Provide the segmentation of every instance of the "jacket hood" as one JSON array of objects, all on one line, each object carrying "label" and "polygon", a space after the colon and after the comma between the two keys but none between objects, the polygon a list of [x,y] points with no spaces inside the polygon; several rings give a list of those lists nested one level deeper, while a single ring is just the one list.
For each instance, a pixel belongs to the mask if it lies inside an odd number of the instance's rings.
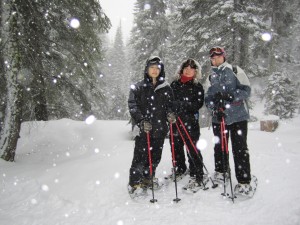
[{"label": "jacket hood", "polygon": [[201,65],[196,60],[192,58],[187,58],[189,59],[184,60],[181,64],[179,68],[178,68],[174,77],[174,80],[180,80],[183,72],[184,67],[185,67],[191,62],[193,62],[195,64],[196,68],[196,73],[193,79],[194,83],[199,82],[202,77],[201,69]]},{"label": "jacket hood", "polygon": [[144,72],[144,79],[148,81],[152,81],[152,79],[148,74],[148,68],[152,65],[158,65],[159,68],[160,66],[160,72],[158,78],[158,82],[162,83],[165,79],[165,76],[164,65],[160,57],[156,56],[152,56],[147,59]]}]

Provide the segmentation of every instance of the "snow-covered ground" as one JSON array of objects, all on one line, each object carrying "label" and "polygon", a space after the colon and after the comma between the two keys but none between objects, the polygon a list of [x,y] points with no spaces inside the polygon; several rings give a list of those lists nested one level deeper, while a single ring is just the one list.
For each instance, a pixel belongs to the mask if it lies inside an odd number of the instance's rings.
[{"label": "snow-covered ground", "polygon": [[[300,182],[299,178],[300,170],[300,152],[299,147],[300,117],[290,120],[280,121],[279,127],[275,132],[271,133],[260,131],[259,122],[249,123],[249,129],[248,142],[250,150],[252,173],[256,175],[259,181],[259,185],[255,195],[252,199],[233,203],[220,195],[222,188],[211,189],[193,194],[184,194],[181,188],[187,181],[187,177],[178,183],[178,197],[182,199],[178,204],[172,201],[175,197],[175,186],[171,184],[156,192],[155,196],[159,201],[154,204],[150,203],[151,195],[142,203],[133,202],[128,195],[127,191],[128,175],[133,153],[134,142],[130,137],[130,127],[126,121],[101,121],[97,120],[91,124],[67,119],[45,122],[23,123],[17,150],[16,161],[12,163],[0,160],[0,225],[122,225],[141,224],[182,225],[205,224],[228,225],[254,224],[267,225],[271,224],[290,225],[300,224]],[[213,173],[213,141],[212,131],[207,128],[201,128],[202,138],[208,145],[202,152],[207,169]],[[161,179],[170,172],[172,167],[169,140],[166,139],[162,160],[157,170],[157,177]],[[233,173],[233,186],[237,183]],[[233,162],[231,158],[231,166],[233,169]]]}]

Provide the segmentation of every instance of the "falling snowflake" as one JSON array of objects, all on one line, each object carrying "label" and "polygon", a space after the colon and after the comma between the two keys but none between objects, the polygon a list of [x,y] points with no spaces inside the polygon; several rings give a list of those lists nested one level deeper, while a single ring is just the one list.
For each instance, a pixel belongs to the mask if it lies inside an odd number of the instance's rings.
[{"label": "falling snowflake", "polygon": [[89,125],[95,122],[96,120],[95,116],[94,115],[90,115],[90,116],[86,118],[85,123]]},{"label": "falling snowflake", "polygon": [[70,26],[75,29],[78,29],[80,26],[80,21],[76,18],[72,18],[70,21]]}]

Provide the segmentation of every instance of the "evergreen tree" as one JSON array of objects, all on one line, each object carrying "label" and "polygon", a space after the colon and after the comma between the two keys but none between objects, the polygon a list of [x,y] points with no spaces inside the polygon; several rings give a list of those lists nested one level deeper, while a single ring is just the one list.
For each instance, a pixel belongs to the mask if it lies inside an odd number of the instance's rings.
[{"label": "evergreen tree", "polygon": [[208,56],[207,52],[211,47],[216,45],[225,47],[227,52],[227,60],[242,67],[244,69],[249,73],[253,70],[253,65],[248,60],[252,53],[252,46],[250,43],[254,44],[259,41],[260,33],[261,28],[265,26],[260,15],[261,7],[260,5],[254,5],[252,1],[247,1],[239,0],[229,1],[205,0],[201,1],[195,0],[183,0],[177,5],[176,10],[172,16],[172,24],[177,24],[179,33],[176,39],[172,42],[172,46],[179,49],[182,55],[184,55],[198,59]]},{"label": "evergreen tree", "polygon": [[[89,99],[93,102],[96,96],[101,98],[101,89],[96,74],[96,62],[101,59],[101,41],[98,37],[98,33],[106,31],[110,25],[109,20],[102,11],[98,1],[91,0],[78,2],[56,0],[51,2],[44,0],[40,1],[16,0],[5,3],[1,2],[1,20],[10,22],[4,23],[1,32],[1,55],[0,59],[5,58],[5,68],[1,67],[1,74],[4,78],[6,97],[4,104],[6,108],[3,126],[0,138],[0,143],[2,158],[13,162],[20,129],[21,122],[27,119],[48,120],[48,116],[55,118],[67,117],[76,118],[83,118],[85,113],[92,111]],[[81,26],[76,30],[70,23],[73,17],[78,17]]]},{"label": "evergreen tree", "polygon": [[[3,49],[4,45],[2,41],[2,29],[0,29],[0,80],[3,82],[0,82],[0,134],[1,132],[1,127],[3,126],[3,122],[5,113],[5,106],[6,92],[6,88],[4,80],[5,80],[4,71],[4,60]],[[2,27],[2,16],[3,12],[2,7],[3,9],[2,0],[0,0],[0,23]]]},{"label": "evergreen tree", "polygon": [[165,13],[166,9],[166,6],[163,0],[137,0],[135,5],[134,20],[134,26],[131,33],[131,38],[130,43],[132,46],[134,53],[131,60],[131,64],[133,69],[133,74],[132,81],[140,80],[143,76],[143,72],[146,60],[152,55],[156,55],[164,59],[166,51],[166,43],[169,35],[168,24],[167,18]]},{"label": "evergreen tree", "polygon": [[9,13],[8,21],[9,29],[10,27],[8,34],[9,38],[6,45],[5,49],[3,48],[4,56],[9,63],[7,66],[5,79],[7,94],[6,107],[4,121],[3,126],[1,131],[0,142],[1,158],[7,161],[14,161],[15,154],[17,142],[19,137],[19,133],[21,128],[21,119],[22,113],[21,109],[22,97],[23,97],[21,87],[18,78],[19,73],[21,66],[22,59],[21,50],[21,43],[19,38],[20,26],[18,22],[20,14],[17,10],[18,1],[14,1],[8,5],[7,9]]},{"label": "evergreen tree", "polygon": [[130,78],[128,72],[128,64],[127,59],[125,53],[125,47],[123,41],[122,27],[121,22],[117,29],[113,46],[112,47],[108,54],[106,62],[109,66],[109,67],[105,69],[106,73],[105,80],[107,85],[105,89],[106,91],[106,99],[107,103],[106,114],[106,119],[128,119],[128,116],[126,115],[127,109],[127,102],[129,86],[129,80]]},{"label": "evergreen tree", "polygon": [[[97,98],[97,100],[102,98],[101,88],[102,84],[97,76],[96,63],[100,61],[102,56],[101,49],[101,41],[99,38],[99,33],[107,31],[109,27],[109,21],[102,11],[98,2],[94,0],[71,2],[73,1],[54,1],[50,2],[45,0],[32,2],[28,0],[19,1],[16,6],[19,13],[20,32],[19,37],[21,41],[23,59],[19,79],[26,91],[24,93],[23,116],[23,120],[48,120],[48,117],[53,118],[60,118],[64,117],[81,119],[93,111],[92,106]],[[73,21],[78,21],[81,25],[77,28],[71,25]],[[87,93],[86,90],[92,90]]]},{"label": "evergreen tree", "polygon": [[279,116],[281,118],[293,118],[293,114],[294,114],[298,106],[298,99],[296,93],[296,87],[292,81],[288,77],[286,73],[275,72],[269,77],[268,81],[268,85],[265,91],[266,100],[265,107],[265,113]]},{"label": "evergreen tree", "polygon": [[287,62],[291,67],[295,62],[295,55],[293,51],[295,48],[295,38],[300,35],[292,35],[296,30],[298,24],[296,18],[298,10],[300,5],[299,1],[293,0],[289,1],[277,0],[271,0],[262,2],[264,9],[261,14],[264,16],[264,21],[268,22],[267,29],[271,35],[272,39],[268,42],[264,43],[254,46],[258,54],[256,57],[259,62],[264,61],[263,66],[267,67],[266,76],[276,71],[282,67],[282,63],[286,64]]}]

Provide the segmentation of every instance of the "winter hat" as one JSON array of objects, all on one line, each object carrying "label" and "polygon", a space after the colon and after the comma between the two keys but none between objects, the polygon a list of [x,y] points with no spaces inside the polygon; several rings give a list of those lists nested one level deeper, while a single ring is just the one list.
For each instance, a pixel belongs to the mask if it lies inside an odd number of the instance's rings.
[{"label": "winter hat", "polygon": [[162,62],[160,58],[161,57],[156,56],[152,56],[148,58],[146,62],[147,67],[149,67],[151,65],[160,65]]}]

